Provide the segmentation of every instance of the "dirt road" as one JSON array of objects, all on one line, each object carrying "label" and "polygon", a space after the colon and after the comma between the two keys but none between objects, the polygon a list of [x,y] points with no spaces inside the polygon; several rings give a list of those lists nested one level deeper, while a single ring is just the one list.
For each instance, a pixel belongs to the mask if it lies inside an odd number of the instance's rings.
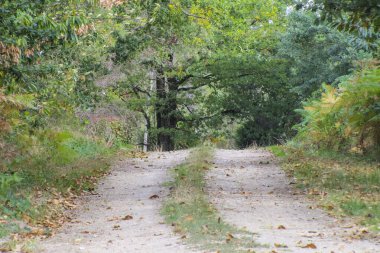
[{"label": "dirt road", "polygon": [[258,252],[293,252],[354,253],[373,253],[380,252],[380,244],[363,240],[350,240],[348,235],[352,234],[353,228],[347,228],[347,224],[340,223],[319,209],[315,208],[315,205],[302,194],[297,193],[284,173],[275,163],[272,155],[266,151],[254,150],[217,150],[215,158],[215,167],[208,173],[208,190],[211,201],[218,209],[223,219],[229,223],[246,229],[256,234],[256,241],[262,244],[266,244],[268,248],[257,249]]},{"label": "dirt road", "polygon": [[66,225],[52,238],[41,242],[41,251],[48,253],[124,253],[181,253],[194,252],[183,244],[179,238],[172,232],[172,228],[163,223],[163,219],[160,215],[161,202],[167,196],[168,191],[162,184],[169,180],[168,169],[175,166],[183,161],[187,155],[187,150],[167,153],[150,153],[148,159],[132,159],[120,162],[115,167],[111,174],[101,182],[96,195],[87,196],[83,202],[83,206],[74,214],[75,222]]},{"label": "dirt road", "polygon": [[[349,236],[352,230],[314,206],[316,205],[294,189],[285,175],[268,152],[257,150],[216,150],[215,163],[207,175],[207,192],[211,201],[216,207],[226,222],[254,233],[256,242],[267,246],[255,249],[255,252],[279,252],[368,253],[380,252],[380,244],[373,241],[359,240],[350,240]],[[167,153],[150,153],[148,158],[129,159],[116,164],[111,174],[102,181],[95,195],[89,195],[81,202],[83,206],[74,214],[75,221],[66,225],[53,237],[41,242],[41,252],[52,253],[171,253],[190,253],[196,251],[187,246],[173,232],[172,228],[164,223],[159,211],[169,191],[162,185],[169,180],[169,169],[184,161],[188,154],[187,150]]]}]

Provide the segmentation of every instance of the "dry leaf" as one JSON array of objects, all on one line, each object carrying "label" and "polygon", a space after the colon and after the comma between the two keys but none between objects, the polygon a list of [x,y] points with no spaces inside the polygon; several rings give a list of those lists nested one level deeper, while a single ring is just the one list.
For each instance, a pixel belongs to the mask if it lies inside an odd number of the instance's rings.
[{"label": "dry leaf", "polygon": [[124,220],[129,220],[133,219],[133,216],[129,215],[126,215],[126,216],[121,219]]},{"label": "dry leaf", "polygon": [[317,248],[315,244],[313,243],[309,243],[303,246],[300,247],[302,248],[316,249]]},{"label": "dry leaf", "polygon": [[286,229],[286,227],[282,225],[280,225],[276,228],[279,229]]},{"label": "dry leaf", "polygon": [[186,221],[192,221],[193,219],[194,218],[190,215],[187,216],[183,219]]},{"label": "dry leaf", "polygon": [[230,233],[228,233],[226,237],[226,242],[229,243],[233,238],[234,240],[234,236]]}]

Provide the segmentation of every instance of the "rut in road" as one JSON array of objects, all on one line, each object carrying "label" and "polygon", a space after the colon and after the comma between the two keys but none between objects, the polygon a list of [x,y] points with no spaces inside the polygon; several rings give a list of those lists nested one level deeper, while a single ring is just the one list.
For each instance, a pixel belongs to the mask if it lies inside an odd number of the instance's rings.
[{"label": "rut in road", "polygon": [[163,223],[163,219],[160,215],[161,201],[167,196],[168,191],[162,184],[169,180],[168,169],[173,167],[184,161],[188,153],[187,151],[178,151],[165,153],[150,153],[147,159],[136,158],[123,161],[114,166],[112,173],[103,180],[97,190],[97,195],[89,195],[81,207],[74,216],[75,221],[66,225],[53,237],[41,243],[41,252],[52,253],[152,253],[187,253],[194,252],[181,242],[177,235],[173,235],[172,228]]},{"label": "rut in road", "polygon": [[[367,253],[380,252],[380,243],[375,241],[357,240],[350,241],[347,236],[350,232],[345,226],[319,209],[310,209],[314,204],[293,188],[285,174],[277,165],[272,155],[266,151],[256,150],[216,150],[215,166],[209,170],[206,180],[209,198],[226,222],[254,233],[256,242],[269,247],[256,248],[254,252],[286,252]],[[154,253],[190,253],[196,251],[186,245],[173,232],[171,227],[163,223],[163,219],[160,215],[160,209],[163,201],[170,192],[162,184],[170,180],[169,169],[183,162],[188,154],[187,150],[163,153],[150,153],[148,158],[127,159],[116,164],[111,174],[104,179],[98,187],[96,195],[89,195],[81,200],[82,205],[74,215],[74,221],[65,225],[56,235],[49,239],[40,242],[41,252],[52,253]],[[316,249],[302,247],[314,245]]]},{"label": "rut in road", "polygon": [[380,243],[375,241],[357,240],[349,241],[347,235],[351,232],[345,226],[319,209],[309,209],[315,205],[292,187],[289,180],[276,163],[274,158],[269,152],[261,150],[217,150],[215,157],[215,166],[209,172],[207,178],[207,186],[210,199],[226,222],[246,229],[256,234],[256,241],[269,247],[255,250],[257,252],[292,252],[361,253],[371,253],[380,252]]}]

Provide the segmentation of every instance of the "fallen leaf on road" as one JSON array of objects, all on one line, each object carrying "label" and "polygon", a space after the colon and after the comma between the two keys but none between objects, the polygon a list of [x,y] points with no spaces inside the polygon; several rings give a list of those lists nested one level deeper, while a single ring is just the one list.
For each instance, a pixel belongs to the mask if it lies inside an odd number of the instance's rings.
[{"label": "fallen leaf on road", "polygon": [[299,246],[302,248],[316,249],[317,248],[315,244],[313,243],[309,243],[303,246]]},{"label": "fallen leaf on road", "polygon": [[282,225],[280,225],[276,228],[279,229],[286,229],[286,227]]},{"label": "fallen leaf on road", "polygon": [[159,196],[155,194],[151,196],[150,195],[149,199],[155,199],[159,198]]},{"label": "fallen leaf on road", "polygon": [[230,233],[228,233],[226,237],[226,242],[229,243],[233,238],[234,240],[234,236]]},{"label": "fallen leaf on road", "polygon": [[133,216],[129,215],[126,215],[126,216],[121,219],[124,220],[129,220],[133,219]]}]

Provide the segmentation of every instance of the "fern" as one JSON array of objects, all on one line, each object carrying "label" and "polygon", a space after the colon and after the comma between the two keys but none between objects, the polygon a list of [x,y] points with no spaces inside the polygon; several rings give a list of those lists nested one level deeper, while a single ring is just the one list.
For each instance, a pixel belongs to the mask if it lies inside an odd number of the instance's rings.
[{"label": "fern", "polygon": [[300,124],[296,126],[298,133],[296,139],[304,144],[320,148],[330,148],[338,150],[342,150],[360,152],[379,148],[380,142],[380,69],[376,66],[372,69],[362,70],[340,84],[338,88],[334,88],[324,83],[321,98],[310,100],[304,104],[304,108],[297,111],[302,115],[303,120]]}]

